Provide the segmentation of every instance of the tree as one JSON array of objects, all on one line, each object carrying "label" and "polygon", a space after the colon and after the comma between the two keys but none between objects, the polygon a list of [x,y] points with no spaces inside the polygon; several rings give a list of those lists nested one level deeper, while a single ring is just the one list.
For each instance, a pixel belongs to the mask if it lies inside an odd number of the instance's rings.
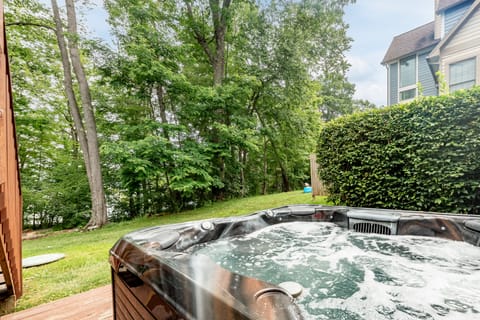
[{"label": "tree", "polygon": [[115,182],[116,190],[123,195],[114,197],[123,200],[116,202],[115,206],[120,218],[125,215],[132,216],[143,214],[153,214],[163,210],[179,211],[190,203],[200,204],[207,198],[210,188],[218,182],[211,174],[211,153],[205,145],[196,141],[196,137],[187,123],[180,119],[178,109],[182,107],[185,100],[198,99],[197,91],[180,72],[181,68],[188,68],[189,64],[183,59],[184,54],[173,39],[176,31],[174,22],[176,3],[172,2],[145,1],[137,4],[122,0],[120,1],[107,1],[106,6],[110,13],[109,20],[119,44],[119,53],[110,53],[111,57],[103,68],[105,81],[108,81],[116,92],[114,96],[110,97],[102,112],[115,115],[113,122],[110,116],[105,131],[107,139],[103,149],[106,157],[112,165],[109,169],[109,181]]},{"label": "tree", "polygon": [[[189,25],[194,37],[205,53],[212,68],[213,72],[213,86],[221,86],[225,76],[225,51],[226,45],[225,40],[227,33],[227,29],[229,25],[230,10],[231,0],[223,0],[221,4],[219,0],[210,0],[208,4],[209,15],[211,20],[210,22],[204,20],[200,15],[196,16],[192,7],[192,0],[184,0],[185,5],[187,8],[187,14]],[[211,24],[212,26],[211,30],[209,30],[204,26]],[[209,44],[213,42],[213,46]]]},{"label": "tree", "polygon": [[[308,154],[314,150],[314,138],[320,126],[318,108],[319,102],[340,97],[342,89],[345,93],[345,106],[350,101],[353,88],[345,79],[344,73],[348,67],[343,55],[350,41],[346,36],[342,19],[344,6],[351,1],[283,1],[257,4],[251,1],[147,1],[141,4],[122,0],[106,2],[119,41],[122,60],[111,59],[111,64],[107,67],[117,83],[128,86],[129,92],[145,97],[147,105],[154,106],[160,101],[169,101],[168,118],[183,128],[183,132],[194,139],[211,160],[210,164],[212,179],[211,190],[213,200],[259,192],[258,184],[263,184],[262,191],[285,191],[302,184],[307,175]],[[151,89],[162,86],[162,100],[154,96]]]},{"label": "tree", "polygon": [[[72,189],[68,179],[80,180],[78,175],[68,170],[85,170],[92,196],[95,192],[93,177],[103,177],[92,168],[91,149],[96,150],[94,130],[100,131],[106,192],[115,220],[166,211],[177,211],[209,201],[261,193],[286,191],[301,187],[308,177],[308,155],[315,150],[317,133],[322,125],[320,105],[332,116],[350,112],[353,87],[346,80],[345,73],[348,67],[343,54],[350,42],[345,33],[342,9],[351,1],[295,1],[207,0],[159,1],[105,0],[117,48],[88,51],[77,30],[74,0],[67,0],[67,23],[63,23],[56,0],[52,0],[56,25],[50,20],[33,20],[42,31],[56,30],[57,40],[52,39],[49,45],[59,44],[52,61],[56,75],[57,100],[53,109],[37,114],[38,119],[24,118],[31,123],[38,120],[38,130],[24,130],[26,134],[41,137],[42,149],[25,152],[25,159],[33,159],[29,167],[33,174],[47,173],[42,193],[37,202],[41,204],[47,191],[49,199],[66,204],[70,198],[61,188],[66,188],[83,200],[86,188]],[[72,206],[65,205],[59,213],[74,220],[82,218],[85,209],[84,200],[76,209],[79,215],[69,215],[66,211],[74,210]],[[95,54],[95,66],[101,65],[101,72],[86,80],[86,73],[91,75],[88,63],[88,54]],[[58,145],[57,138],[62,137],[64,152],[51,147]],[[51,124],[53,129],[62,131],[62,135],[52,136],[48,129]],[[83,166],[76,160],[81,154],[85,157]],[[93,95],[95,99],[95,119],[91,100]],[[62,97],[58,93],[58,89],[67,89]],[[38,162],[47,155],[49,162]],[[14,28],[26,28],[18,23]],[[45,212],[53,210],[45,205]],[[99,163],[99,156],[92,162]],[[67,103],[69,112],[63,109]]]},{"label": "tree", "polygon": [[[68,52],[67,50],[65,37],[61,18],[56,0],[52,0],[51,3],[56,28],[55,31],[61,56],[64,74],[64,84],[70,110],[75,126],[75,131],[80,143],[84,159],[88,179],[90,187],[92,206],[92,214],[87,226],[91,226],[100,227],[107,222],[107,215],[101,168],[96,126],[91,100],[90,91],[81,60],[77,42],[79,37],[77,30],[75,8],[73,0],[66,0],[68,28],[70,38],[68,41]],[[76,77],[78,83],[83,111],[83,118],[82,118],[73,88],[70,60],[73,67]]]},{"label": "tree", "polygon": [[375,104],[367,100],[361,99],[355,99],[353,102],[354,106],[354,109],[360,111],[364,111],[372,109],[376,109],[377,107]]},{"label": "tree", "polygon": [[[336,96],[336,92],[329,92],[326,79],[336,79],[337,86],[350,87],[343,75],[348,65],[343,58],[343,50],[347,50],[349,41],[344,32],[345,26],[342,20],[343,8],[349,1],[324,2],[320,1],[273,1],[266,5],[249,9],[239,23],[243,26],[238,32],[237,39],[244,39],[231,55],[237,57],[237,66],[229,66],[230,71],[235,68],[248,75],[255,75],[260,84],[255,87],[248,106],[258,119],[260,123],[259,135],[265,138],[264,155],[257,158],[263,159],[263,176],[267,175],[269,158],[275,163],[273,169],[279,168],[282,191],[287,191],[307,177],[302,165],[314,149],[316,135],[320,126],[317,109],[320,102],[329,100]],[[264,177],[263,185],[268,180]]]},{"label": "tree", "polygon": [[[213,86],[216,88],[222,86],[225,78],[226,62],[225,55],[227,31],[230,24],[230,19],[233,14],[230,10],[231,0],[210,0],[206,5],[201,2],[197,2],[197,7],[192,6],[195,1],[185,0],[184,3],[186,7],[186,17],[184,27],[186,32],[191,34],[201,48],[207,59],[212,70],[213,78]],[[215,198],[222,199],[225,197],[226,171],[227,171],[224,152],[229,152],[222,147],[225,143],[220,135],[221,127],[228,126],[231,122],[231,116],[222,104],[213,110],[217,116],[212,123],[216,123],[209,132],[205,132],[208,138],[218,151],[214,154],[214,165],[218,170],[218,174],[221,182],[221,186],[213,191]],[[215,94],[221,94],[218,90]]]},{"label": "tree", "polygon": [[326,73],[321,80],[320,94],[321,100],[320,98],[319,108],[322,114],[322,118],[326,121],[332,120],[340,116],[353,113],[356,109],[355,103],[353,100],[353,95],[355,91],[355,86],[347,81],[345,75],[346,70],[341,73]]},{"label": "tree", "polygon": [[77,143],[71,127],[71,116],[66,108],[62,82],[62,68],[59,57],[52,21],[49,15],[49,10],[35,1],[14,1],[6,3],[6,23],[13,80],[12,81],[19,148],[25,227],[50,227],[56,224],[66,227],[75,227],[86,223],[88,219],[89,202],[88,182],[82,175],[83,166],[77,160]]}]

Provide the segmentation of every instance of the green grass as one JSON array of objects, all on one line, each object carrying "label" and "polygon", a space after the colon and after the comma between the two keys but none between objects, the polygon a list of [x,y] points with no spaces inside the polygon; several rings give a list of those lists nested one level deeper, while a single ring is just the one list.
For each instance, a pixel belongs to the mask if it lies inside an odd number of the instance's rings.
[{"label": "green grass", "polygon": [[234,216],[251,213],[259,210],[291,204],[326,204],[326,197],[317,197],[314,202],[310,194],[305,194],[301,191],[246,198],[216,203],[194,210],[176,214],[146,218],[139,218],[128,222],[112,223],[98,230],[87,232],[53,233],[46,237],[33,240],[27,240],[23,242],[23,258],[49,253],[64,253],[67,257],[55,263],[23,270],[23,296],[18,300],[17,311],[30,308],[34,306],[74,294],[86,291],[110,283],[110,268],[108,262],[108,251],[121,236],[136,229],[157,225],[177,223],[212,218]]}]

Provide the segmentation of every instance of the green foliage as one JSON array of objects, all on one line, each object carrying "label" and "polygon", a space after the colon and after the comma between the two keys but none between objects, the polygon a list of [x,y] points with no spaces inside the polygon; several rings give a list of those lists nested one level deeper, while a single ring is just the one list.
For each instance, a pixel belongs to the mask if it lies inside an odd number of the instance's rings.
[{"label": "green foliage", "polygon": [[360,111],[364,111],[372,109],[376,109],[377,107],[375,104],[367,100],[361,99],[355,99],[353,102],[353,110]]},{"label": "green foliage", "polygon": [[424,91],[424,90],[423,86],[421,82],[417,82],[416,86],[417,86],[418,97],[420,98],[423,97]]},{"label": "green foliage", "polygon": [[[336,1],[327,3],[283,1],[262,5],[249,1],[234,1],[226,14],[226,47],[225,76],[221,85],[212,86],[212,64],[206,51],[216,50],[213,40],[203,47],[199,42],[202,37],[214,38],[210,4],[200,1],[190,2],[192,15],[185,14],[190,10],[184,2],[166,1],[147,1],[142,3],[123,1],[106,1],[109,18],[120,49],[103,67],[104,79],[113,86],[117,97],[108,99],[100,109],[108,120],[102,125],[106,133],[103,153],[108,163],[109,181],[114,184],[111,194],[112,200],[116,199],[123,216],[153,213],[163,208],[175,208],[179,210],[189,203],[200,204],[206,201],[268,192],[285,191],[301,186],[309,177],[308,156],[313,150],[320,125],[319,102],[328,100],[335,104],[341,100],[347,104],[351,91],[340,97],[339,93],[347,86],[344,74],[348,66],[340,53],[348,48],[350,41],[344,33],[343,8],[349,1]],[[161,154],[161,160],[149,160],[143,147],[155,149],[147,155]],[[161,108],[166,115],[161,117]]]},{"label": "green foliage", "polygon": [[439,94],[441,95],[445,95],[449,93],[449,87],[444,74],[440,71],[437,71],[435,75],[436,75],[438,84],[439,84]]},{"label": "green foliage", "polygon": [[[343,21],[343,9],[353,0],[317,1],[232,1],[228,8],[219,8],[216,1],[105,0],[105,5],[115,47],[78,37],[89,82],[96,114],[106,194],[111,220],[120,220],[163,212],[175,212],[219,200],[296,189],[309,179],[309,154],[314,151],[323,116],[328,120],[361,107],[369,107],[367,103],[352,104],[353,87],[345,77],[348,66],[344,54],[351,42],[346,33],[347,26]],[[79,225],[90,213],[90,205],[85,202],[89,194],[78,143],[62,89],[62,69],[49,11],[37,0],[7,1],[7,24],[17,116],[24,200],[25,225],[36,227],[57,224],[67,227]],[[223,47],[214,40],[224,43],[224,53],[217,56],[216,50]],[[220,68],[212,57],[224,60]],[[215,30],[226,33],[219,38]],[[225,22],[225,28],[215,28]],[[220,13],[221,21],[215,19]]]},{"label": "green foliage", "polygon": [[24,228],[42,228],[54,226],[65,228],[76,227],[85,223],[89,215],[90,202],[88,184],[83,164],[78,159],[77,145],[73,137],[73,132],[62,89],[62,76],[61,65],[54,33],[49,28],[54,23],[48,19],[48,10],[36,1],[6,1],[6,28],[8,41],[17,134],[19,149],[20,171],[22,184]]},{"label": "green foliage", "polygon": [[340,118],[327,124],[321,133],[318,146],[319,150],[320,176],[328,186],[331,197],[334,202],[352,206],[376,207],[449,212],[480,213],[480,131],[480,88],[475,88],[469,91],[463,91],[447,96],[424,98],[407,104],[355,114],[351,116]]},{"label": "green foliage", "polygon": [[191,141],[184,141],[181,147],[171,143],[161,136],[149,135],[143,139],[104,144],[102,152],[112,167],[120,167],[119,171],[109,170],[119,175],[115,180],[119,182],[116,193],[126,192],[130,197],[119,197],[116,203],[111,203],[118,209],[115,213],[115,219],[130,218],[140,214],[155,214],[166,210],[176,212],[183,209],[192,201],[201,202],[205,200],[204,194],[208,193],[209,188],[216,183],[210,174],[208,152],[201,150],[202,146]]}]

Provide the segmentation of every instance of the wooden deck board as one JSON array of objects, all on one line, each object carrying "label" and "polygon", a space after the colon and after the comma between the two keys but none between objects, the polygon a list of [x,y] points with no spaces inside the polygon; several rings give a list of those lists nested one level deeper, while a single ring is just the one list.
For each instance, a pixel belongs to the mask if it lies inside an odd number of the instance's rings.
[{"label": "wooden deck board", "polygon": [[61,320],[65,319],[74,320],[86,319],[91,320],[113,320],[112,290],[111,285],[107,285],[99,288],[58,300],[32,308],[0,317],[0,320],[19,320],[23,319],[36,320]]}]

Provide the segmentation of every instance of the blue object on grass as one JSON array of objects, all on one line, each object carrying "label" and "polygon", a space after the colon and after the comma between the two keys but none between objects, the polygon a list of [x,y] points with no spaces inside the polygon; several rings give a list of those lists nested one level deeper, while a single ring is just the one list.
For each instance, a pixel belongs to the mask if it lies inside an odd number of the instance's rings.
[{"label": "blue object on grass", "polygon": [[304,193],[311,193],[312,191],[312,187],[308,186],[309,187],[304,187]]}]

